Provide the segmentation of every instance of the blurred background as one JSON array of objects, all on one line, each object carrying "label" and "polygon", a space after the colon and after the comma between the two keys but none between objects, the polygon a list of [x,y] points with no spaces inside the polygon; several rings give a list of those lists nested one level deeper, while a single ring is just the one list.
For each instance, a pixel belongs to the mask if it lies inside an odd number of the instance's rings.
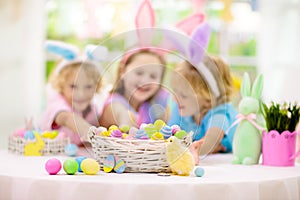
[{"label": "blurred background", "polygon": [[[135,29],[134,20],[137,9],[142,0],[13,0],[0,0],[0,88],[1,92],[0,105],[0,148],[7,148],[7,137],[17,128],[24,126],[24,117],[34,117],[36,122],[44,107],[45,101],[45,84],[56,60],[47,57],[44,48],[45,39],[61,40],[82,47],[89,43],[98,44],[118,34]],[[231,66],[237,88],[245,70],[249,73],[252,79],[259,73],[263,74],[265,79],[263,93],[263,100],[268,101],[289,101],[294,102],[300,100],[299,84],[300,64],[298,60],[300,56],[300,0],[294,0],[161,0],[151,0],[156,16],[156,27],[163,27],[171,26],[194,13],[203,12],[206,16],[206,20],[212,28],[212,33],[208,49],[208,53],[219,55]],[[110,52],[118,51],[125,41],[121,41],[107,45]],[[238,102],[239,96],[237,91],[234,101]]]}]

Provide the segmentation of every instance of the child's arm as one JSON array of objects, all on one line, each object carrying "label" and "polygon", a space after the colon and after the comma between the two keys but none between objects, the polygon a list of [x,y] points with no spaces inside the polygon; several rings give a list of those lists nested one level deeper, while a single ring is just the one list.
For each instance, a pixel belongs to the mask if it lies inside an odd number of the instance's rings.
[{"label": "child's arm", "polygon": [[206,155],[210,153],[216,153],[222,150],[223,150],[223,148],[221,142],[224,136],[224,132],[221,128],[215,127],[213,127],[208,129],[203,139],[203,144],[202,144],[200,149],[199,150],[199,154],[202,155]]},{"label": "child's arm", "polygon": [[88,139],[86,137],[89,129],[92,125],[90,124],[84,119],[78,115],[72,112],[64,111],[60,112],[59,112],[55,118],[55,122],[57,125],[66,127],[70,129],[74,132],[79,134],[82,139],[84,140]]},{"label": "child's arm", "polygon": [[119,126],[123,125],[136,126],[136,121],[135,117],[123,104],[117,103],[110,103],[112,104],[108,104],[104,109],[99,121],[99,123],[101,126],[108,127],[112,125],[115,125]]},{"label": "child's arm", "polygon": [[216,153],[224,150],[224,148],[221,143],[222,140],[224,136],[224,131],[220,128],[216,127],[212,127],[208,129],[204,137],[201,139],[193,142],[190,147],[190,150],[193,155],[195,160],[195,164],[198,165],[199,163],[199,156],[202,155],[206,155],[210,153]]}]

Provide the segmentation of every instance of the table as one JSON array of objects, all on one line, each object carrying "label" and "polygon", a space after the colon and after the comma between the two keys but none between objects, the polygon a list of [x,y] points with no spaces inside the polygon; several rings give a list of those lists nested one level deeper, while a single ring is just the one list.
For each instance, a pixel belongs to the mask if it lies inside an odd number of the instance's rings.
[{"label": "table", "polygon": [[197,199],[240,199],[244,200],[267,199],[293,200],[300,199],[300,167],[299,163],[294,167],[271,167],[259,165],[246,166],[240,165],[232,165],[230,162],[232,158],[232,154],[220,154],[210,155],[201,160],[201,165],[204,169],[205,173],[203,177],[197,177],[193,176],[187,177],[174,176],[162,177],[154,173],[125,173],[121,174],[100,172],[96,175],[86,175],[82,174],[72,175],[66,175],[63,170],[57,175],[48,175],[44,168],[44,163],[51,157],[59,158],[62,161],[69,157],[62,156],[26,157],[9,153],[4,150],[0,150],[0,200],[15,199],[28,199],[32,200],[37,199],[70,199],[74,200],[93,199],[126,199],[135,200],[139,199],[148,200],[157,200],[164,199],[168,200]]}]

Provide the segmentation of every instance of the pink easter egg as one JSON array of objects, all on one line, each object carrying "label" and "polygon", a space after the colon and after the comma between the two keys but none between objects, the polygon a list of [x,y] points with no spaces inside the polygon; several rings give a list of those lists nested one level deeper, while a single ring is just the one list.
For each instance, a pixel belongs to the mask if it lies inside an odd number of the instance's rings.
[{"label": "pink easter egg", "polygon": [[172,129],[172,133],[173,135],[177,132],[181,130],[180,127],[181,126],[179,126],[175,124],[176,125],[172,125],[171,127]]},{"label": "pink easter egg", "polygon": [[65,132],[60,131],[57,137],[60,138],[66,138],[67,136]]},{"label": "pink easter egg", "polygon": [[19,128],[21,129],[16,129],[18,130],[14,131],[13,136],[21,136],[19,137],[24,138],[24,136],[26,132],[27,131],[23,128]]},{"label": "pink easter egg", "polygon": [[45,168],[47,172],[51,175],[56,175],[61,169],[62,165],[60,161],[61,160],[59,160],[55,158],[51,158],[53,159],[49,159],[45,164]]}]

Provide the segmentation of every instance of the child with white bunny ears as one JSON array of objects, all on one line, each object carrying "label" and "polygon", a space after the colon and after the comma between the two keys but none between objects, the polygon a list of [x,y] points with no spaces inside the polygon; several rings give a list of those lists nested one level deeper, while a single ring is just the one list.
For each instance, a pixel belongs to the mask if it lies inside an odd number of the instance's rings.
[{"label": "child with white bunny ears", "polygon": [[207,23],[203,23],[194,30],[190,39],[186,41],[175,34],[167,35],[177,50],[183,55],[186,60],[178,65],[173,72],[171,80],[171,85],[174,89],[175,97],[178,104],[172,101],[171,117],[168,123],[170,125],[176,124],[186,131],[194,131],[193,142],[189,149],[194,156],[195,163],[199,165],[199,156],[217,152],[230,152],[232,149],[232,141],[236,126],[232,127],[227,133],[226,131],[236,119],[237,112],[230,102],[230,96],[232,92],[232,81],[230,71],[228,66],[221,58],[205,55],[205,49],[209,40],[210,29]]},{"label": "child with white bunny ears", "polygon": [[91,126],[98,126],[98,119],[101,113],[101,109],[97,107],[94,101],[94,94],[99,91],[101,84],[101,68],[99,62],[105,58],[107,54],[107,48],[102,46],[88,45],[85,50],[85,56],[81,56],[79,49],[72,45],[57,41],[46,41],[46,47],[47,51],[62,56],[63,60],[58,64],[52,73],[49,80],[47,95],[47,102],[46,109],[42,116],[40,123],[40,128],[43,130],[51,130],[56,129],[61,132],[63,132],[70,138],[72,143],[80,146],[85,138],[88,131]]}]

